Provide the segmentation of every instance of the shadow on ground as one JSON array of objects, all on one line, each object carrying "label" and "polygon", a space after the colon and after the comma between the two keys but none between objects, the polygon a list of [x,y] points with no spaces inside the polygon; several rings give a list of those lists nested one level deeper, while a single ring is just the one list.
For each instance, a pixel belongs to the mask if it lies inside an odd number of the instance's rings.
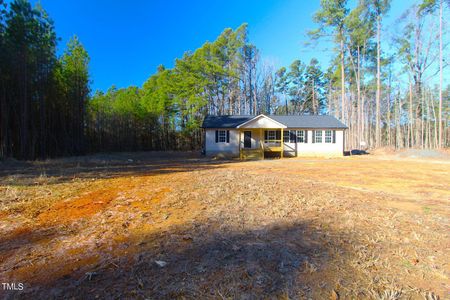
[{"label": "shadow on ground", "polygon": [[216,168],[225,163],[239,162],[237,160],[213,159],[205,157],[195,152],[190,153],[184,152],[142,152],[138,153],[124,153],[102,154],[56,159],[45,161],[28,162],[9,160],[11,161],[0,162],[0,184],[11,185],[35,185],[43,183],[48,184],[67,182],[77,178],[86,179],[114,178],[124,176],[134,176],[159,174],[167,174],[177,172],[188,172],[196,170]]},{"label": "shadow on ground", "polygon": [[[8,292],[5,299],[44,299],[122,299],[126,298],[141,299],[175,299],[224,298],[252,299],[290,297],[297,298],[302,297],[329,298],[336,284],[330,276],[332,272],[328,263],[331,253],[337,249],[343,237],[335,235],[336,240],[327,239],[326,244],[321,238],[326,233],[307,223],[288,224],[278,224],[253,230],[239,231],[228,229],[212,229],[220,225],[191,224],[142,237],[130,237],[120,245],[121,254],[105,251],[106,247],[99,246],[99,250],[89,255],[102,257],[101,262],[94,266],[74,270],[70,273],[50,281],[27,283],[24,292]],[[59,265],[48,265],[47,274],[64,267],[65,261],[61,261]]]}]

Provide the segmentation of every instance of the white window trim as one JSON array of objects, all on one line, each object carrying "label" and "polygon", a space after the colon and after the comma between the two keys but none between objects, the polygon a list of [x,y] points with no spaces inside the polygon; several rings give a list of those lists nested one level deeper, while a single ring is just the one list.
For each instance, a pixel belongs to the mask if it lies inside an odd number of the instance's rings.
[{"label": "white window trim", "polygon": [[[218,142],[221,143],[226,143],[226,130],[219,130],[218,133]],[[223,133],[223,137],[222,135]]]},{"label": "white window trim", "polygon": [[[323,143],[323,131],[321,130],[316,130],[315,133],[315,141],[313,142],[318,143]],[[318,141],[318,139],[320,136],[320,141]],[[318,134],[319,132],[320,134],[320,135]]]},{"label": "white window trim", "polygon": [[[325,130],[325,137],[324,139],[325,143],[332,143],[333,137],[333,135],[332,130]],[[329,131],[330,135],[328,137],[327,134]],[[329,138],[329,141],[327,141],[327,138]]]},{"label": "white window trim", "polygon": [[[283,142],[286,143],[290,143],[290,130],[283,130]],[[287,142],[286,140],[287,138]]]},{"label": "white window trim", "polygon": [[[305,143],[305,130],[297,130],[296,137],[296,142],[299,143]],[[301,137],[301,142],[300,140]]]},{"label": "white window trim", "polygon": [[[268,130],[267,132],[267,136],[268,140],[272,141],[276,140],[276,130]],[[273,133],[273,137],[272,135]]]}]

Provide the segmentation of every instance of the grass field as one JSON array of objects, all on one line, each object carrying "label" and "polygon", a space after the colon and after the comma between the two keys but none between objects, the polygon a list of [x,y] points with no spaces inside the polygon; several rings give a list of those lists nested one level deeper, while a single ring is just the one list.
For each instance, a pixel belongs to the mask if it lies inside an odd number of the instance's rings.
[{"label": "grass field", "polygon": [[6,162],[0,165],[0,282],[23,282],[26,288],[20,292],[3,292],[6,298],[26,297],[97,298],[240,298],[245,299],[264,298],[361,299],[448,299],[450,291],[450,205],[450,159],[411,159],[385,155],[368,155],[329,159],[289,159],[241,162],[204,159],[194,154],[170,153],[125,153],[112,155],[99,155],[32,163]]}]

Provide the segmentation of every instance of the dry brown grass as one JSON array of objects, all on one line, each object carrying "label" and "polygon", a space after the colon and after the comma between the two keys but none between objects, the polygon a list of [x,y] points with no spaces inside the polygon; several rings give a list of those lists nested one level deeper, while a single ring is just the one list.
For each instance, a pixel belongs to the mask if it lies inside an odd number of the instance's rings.
[{"label": "dry brown grass", "polygon": [[[249,162],[211,161],[190,155],[138,153],[91,157],[6,167],[0,173],[0,281],[25,282],[25,290],[21,293],[8,293],[7,297],[23,296],[92,298],[96,297],[127,298],[310,298],[435,299],[448,297],[450,269],[448,263],[450,239],[449,235],[450,165],[447,161],[437,162],[372,156],[348,157],[340,159],[290,159]],[[167,265],[161,266],[154,261],[164,261]]]}]

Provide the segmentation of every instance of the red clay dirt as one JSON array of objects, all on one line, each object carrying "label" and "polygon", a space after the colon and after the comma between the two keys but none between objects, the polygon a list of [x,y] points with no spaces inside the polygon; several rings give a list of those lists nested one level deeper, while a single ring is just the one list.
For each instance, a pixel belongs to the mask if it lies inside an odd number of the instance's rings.
[{"label": "red clay dirt", "polygon": [[43,212],[37,216],[37,220],[41,225],[45,225],[53,223],[69,223],[78,219],[90,216],[103,210],[117,195],[118,189],[110,188],[108,189],[104,189],[91,192],[78,198],[57,202],[46,211]]}]

